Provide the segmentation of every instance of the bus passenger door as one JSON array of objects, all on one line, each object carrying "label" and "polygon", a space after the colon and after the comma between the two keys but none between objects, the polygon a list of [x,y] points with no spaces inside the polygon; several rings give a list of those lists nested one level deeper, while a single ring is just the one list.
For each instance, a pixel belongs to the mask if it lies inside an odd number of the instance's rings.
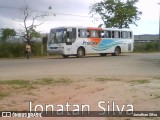
[{"label": "bus passenger door", "polygon": [[67,48],[67,54],[73,54],[72,45],[76,40],[76,28],[68,28],[67,31],[67,40],[66,44]]},{"label": "bus passenger door", "polygon": [[67,49],[66,47],[67,53],[68,54],[73,54],[72,45],[75,41],[76,39],[76,28],[68,28],[67,31],[67,39],[66,43]]},{"label": "bus passenger door", "polygon": [[71,39],[67,38],[66,47],[66,52],[67,54],[71,54],[72,48],[72,43]]}]

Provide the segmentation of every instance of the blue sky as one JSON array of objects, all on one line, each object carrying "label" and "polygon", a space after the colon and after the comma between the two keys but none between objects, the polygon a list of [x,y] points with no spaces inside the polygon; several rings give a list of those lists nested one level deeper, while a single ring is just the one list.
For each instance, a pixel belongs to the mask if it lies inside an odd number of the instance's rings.
[{"label": "blue sky", "polygon": [[[52,13],[61,13],[77,15],[82,15],[80,16],[74,16],[70,15],[56,14],[56,16],[51,16],[44,18],[45,23],[38,27],[37,26],[37,30],[43,33],[49,32],[50,28],[56,27],[59,26],[82,26],[97,27],[100,23],[101,25],[102,21],[95,21],[90,17],[89,12],[89,6],[95,1],[101,1],[99,0],[57,0],[25,0],[25,1],[30,7],[31,8],[35,10],[44,11],[48,10],[48,6],[52,6],[52,10],[49,11]],[[130,26],[131,28],[134,32],[134,34],[158,34],[159,32],[159,15],[160,5],[156,4],[160,2],[160,0],[139,0],[139,2],[137,6],[141,12],[142,11],[143,13],[141,17],[141,20],[137,22],[138,26],[134,26],[132,25]],[[21,7],[22,9],[24,5],[24,0],[0,0],[0,17],[1,21],[0,24],[0,28],[7,28],[5,27],[13,28],[20,31],[22,29],[19,20],[23,18],[23,11],[19,11]]]}]

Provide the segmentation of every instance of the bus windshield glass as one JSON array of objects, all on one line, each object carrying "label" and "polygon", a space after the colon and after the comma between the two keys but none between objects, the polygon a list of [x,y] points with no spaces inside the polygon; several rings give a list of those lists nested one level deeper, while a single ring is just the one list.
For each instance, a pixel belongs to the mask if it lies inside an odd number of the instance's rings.
[{"label": "bus windshield glass", "polygon": [[50,32],[50,34],[48,44],[49,44],[58,43],[56,44],[60,43],[64,43],[68,40],[67,39],[66,29],[52,29]]}]

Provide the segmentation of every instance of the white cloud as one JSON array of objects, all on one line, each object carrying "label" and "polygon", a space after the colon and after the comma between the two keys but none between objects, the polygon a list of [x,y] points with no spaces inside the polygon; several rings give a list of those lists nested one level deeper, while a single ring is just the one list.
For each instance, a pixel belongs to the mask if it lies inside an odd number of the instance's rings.
[{"label": "white cloud", "polygon": [[[93,19],[89,17],[82,17],[83,16],[91,16],[87,13],[89,13],[89,6],[90,4],[95,2],[92,0],[25,0],[26,2],[32,9],[40,11],[47,11],[49,6],[53,7],[50,11],[54,13],[59,13],[82,15],[80,17],[76,16],[59,14],[55,17],[54,16],[46,17],[45,20],[46,22],[41,26],[37,27],[38,30],[44,32],[48,32],[51,27],[62,26],[70,26],[68,25],[75,26],[98,26],[101,22],[93,21]],[[132,25],[131,27],[134,31],[134,33],[139,34],[149,33],[154,34],[159,33],[159,12],[160,6],[156,3],[160,2],[159,0],[139,0],[139,2],[137,6],[143,13],[141,17],[141,20],[137,22],[138,26],[139,27],[136,27]],[[19,22],[14,21],[11,19],[18,19],[22,18],[23,14],[22,15],[23,11],[19,9],[15,9],[17,8],[21,8],[25,5],[23,0],[0,0],[0,17],[1,21],[0,24],[0,28],[4,27],[8,27],[17,28],[18,25],[19,27]],[[102,1],[100,0],[94,0],[97,1]],[[8,6],[8,8],[6,7],[4,6]]]},{"label": "white cloud", "polygon": [[159,0],[140,0],[138,4],[137,5],[139,9],[139,10],[143,12],[142,19],[144,20],[148,20],[151,21],[149,20],[156,21],[154,20],[158,19],[159,15],[159,11],[160,5],[156,4],[159,2],[160,2]]},{"label": "white cloud", "polygon": [[14,21],[10,19],[2,16],[0,16],[0,21],[1,19],[0,24],[0,28],[7,28],[16,29],[17,27],[16,22],[12,22]]}]

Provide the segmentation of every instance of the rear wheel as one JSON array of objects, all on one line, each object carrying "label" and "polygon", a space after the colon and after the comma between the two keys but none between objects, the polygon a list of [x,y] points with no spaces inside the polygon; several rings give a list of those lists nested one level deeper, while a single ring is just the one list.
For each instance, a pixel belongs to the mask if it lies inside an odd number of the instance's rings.
[{"label": "rear wheel", "polygon": [[108,54],[106,53],[100,53],[100,56],[106,56]]},{"label": "rear wheel", "polygon": [[118,56],[121,52],[121,51],[120,47],[116,47],[114,53],[112,53],[112,56]]},{"label": "rear wheel", "polygon": [[65,58],[68,58],[70,56],[66,55],[62,55],[64,59]]},{"label": "rear wheel", "polygon": [[80,58],[84,57],[85,56],[85,52],[83,48],[79,48],[77,51],[77,57]]}]

